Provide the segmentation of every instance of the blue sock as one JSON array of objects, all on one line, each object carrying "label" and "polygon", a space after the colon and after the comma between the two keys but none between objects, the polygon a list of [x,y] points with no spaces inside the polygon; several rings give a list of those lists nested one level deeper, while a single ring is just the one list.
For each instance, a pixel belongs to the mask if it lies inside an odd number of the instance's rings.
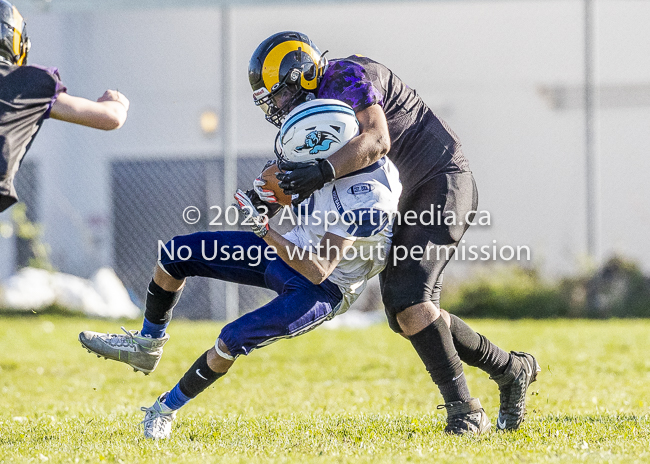
[{"label": "blue sock", "polygon": [[141,335],[147,335],[153,338],[161,338],[165,335],[165,331],[169,323],[161,324],[156,324],[151,322],[144,317],[143,326],[141,331]]},{"label": "blue sock", "polygon": [[186,404],[192,399],[188,397],[181,391],[179,384],[177,384],[169,393],[163,401],[166,406],[173,410],[179,409]]}]

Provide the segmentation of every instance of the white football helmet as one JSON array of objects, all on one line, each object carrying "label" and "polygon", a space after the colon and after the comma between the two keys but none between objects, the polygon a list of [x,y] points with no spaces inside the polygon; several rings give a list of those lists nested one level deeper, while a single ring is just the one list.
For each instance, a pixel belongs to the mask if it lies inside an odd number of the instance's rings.
[{"label": "white football helmet", "polygon": [[315,99],[299,105],[288,114],[281,127],[276,143],[276,154],[282,161],[303,162],[326,158],[337,151],[359,133],[359,124],[354,111],[351,107],[342,101],[331,99]]}]

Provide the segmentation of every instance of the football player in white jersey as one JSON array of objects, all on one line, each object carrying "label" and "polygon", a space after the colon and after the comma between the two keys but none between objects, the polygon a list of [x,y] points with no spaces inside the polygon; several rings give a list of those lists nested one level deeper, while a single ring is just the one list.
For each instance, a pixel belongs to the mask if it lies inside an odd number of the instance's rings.
[{"label": "football player in white jersey", "polygon": [[[149,373],[155,369],[162,354],[162,348],[169,338],[166,329],[187,277],[202,276],[267,288],[277,292],[278,296],[262,307],[244,315],[224,327],[215,344],[196,360],[174,388],[160,395],[151,407],[145,409],[145,438],[168,438],[176,411],[226,373],[238,357],[283,338],[295,337],[344,312],[365,287],[367,280],[385,267],[392,237],[392,224],[402,189],[396,168],[386,157],[372,165],[326,185],[301,204],[295,219],[298,223],[287,235],[282,235],[269,226],[264,204],[254,191],[237,191],[235,198],[253,233],[236,231],[204,232],[176,237],[165,246],[148,289],[143,327],[140,331],[127,331],[123,334],[104,334],[87,331],[79,335],[82,345],[96,354],[132,365],[134,369]],[[286,137],[282,156],[304,156],[305,146],[311,153],[305,158],[324,159],[358,133],[358,123],[351,108],[342,102],[330,101],[305,102],[308,111],[291,123],[291,137]],[[320,131],[312,129],[323,124]],[[334,131],[330,136],[322,132]]]}]

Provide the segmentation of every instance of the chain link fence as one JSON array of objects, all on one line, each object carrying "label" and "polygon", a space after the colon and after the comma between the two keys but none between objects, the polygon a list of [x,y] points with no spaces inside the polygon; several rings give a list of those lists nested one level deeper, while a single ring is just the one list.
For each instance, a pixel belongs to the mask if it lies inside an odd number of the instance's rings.
[{"label": "chain link fence", "polygon": [[[165,159],[140,161],[114,161],[111,166],[112,216],[111,214],[113,264],[116,272],[140,307],[157,258],[159,242],[164,243],[176,236],[207,230],[213,231],[224,230],[228,227],[224,215],[232,200],[223,196],[223,159]],[[225,283],[211,279],[198,277],[189,279],[184,294],[177,307],[175,314],[194,319],[226,319],[225,306]],[[239,313],[244,313],[263,305],[274,293],[265,289],[239,286]],[[251,180],[258,174],[266,158],[239,158],[237,184],[243,189],[251,185]],[[196,224],[188,224],[183,218],[184,209],[191,206],[202,215]],[[228,218],[230,222],[235,222],[231,213]]]},{"label": "chain link fence", "polygon": [[[224,198],[223,160],[218,158],[183,158],[139,159],[121,159],[110,162],[110,215],[108,222],[111,237],[109,258],[105,264],[112,267],[125,286],[136,305],[143,309],[146,289],[156,265],[159,243],[165,243],[176,236],[202,231],[214,231],[230,229],[249,230],[238,225],[230,226],[236,220],[231,212],[227,217],[225,212],[233,202],[232,197]],[[196,319],[226,320],[226,283],[212,279],[197,277],[188,280],[183,296],[175,310],[175,316]],[[13,208],[25,209],[25,219],[34,225],[39,223],[39,205],[42,199],[39,195],[42,173],[38,162],[32,160],[24,162],[16,179],[16,187],[22,203]],[[19,226],[11,217],[12,208],[0,217],[0,221],[6,226],[14,222],[11,237],[3,239],[3,259],[13,262],[12,271],[30,265],[35,256],[32,242],[18,234]],[[239,306],[238,313],[243,314],[261,306],[274,297],[275,293],[266,289],[247,286],[237,286]],[[239,157],[237,164],[237,185],[243,189],[249,188],[267,160],[266,156]],[[60,257],[66,255],[71,248],[68,241],[75,239],[72,234],[64,240],[55,239],[46,244],[53,267],[64,272],[73,272]],[[377,283],[373,281],[372,288],[356,306],[362,309],[375,309],[381,306]],[[183,210],[192,205],[202,214],[194,225],[184,221]],[[271,223],[281,232],[287,231],[291,225],[278,225],[279,214]]]}]

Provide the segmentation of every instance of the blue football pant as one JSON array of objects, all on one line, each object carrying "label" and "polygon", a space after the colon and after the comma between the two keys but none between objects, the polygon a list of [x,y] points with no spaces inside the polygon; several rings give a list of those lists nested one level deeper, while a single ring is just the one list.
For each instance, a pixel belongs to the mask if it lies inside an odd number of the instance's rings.
[{"label": "blue football pant", "polygon": [[279,294],[271,302],[240,317],[223,328],[218,338],[224,342],[232,356],[246,355],[256,348],[265,346],[279,339],[295,337],[316,327],[336,314],[342,300],[342,295],[337,285],[326,280],[319,285],[315,285],[280,259],[266,243],[251,232],[226,231],[222,232],[203,232],[174,237],[161,252],[160,263],[171,276],[178,280],[193,276],[200,276],[270,289]]}]

